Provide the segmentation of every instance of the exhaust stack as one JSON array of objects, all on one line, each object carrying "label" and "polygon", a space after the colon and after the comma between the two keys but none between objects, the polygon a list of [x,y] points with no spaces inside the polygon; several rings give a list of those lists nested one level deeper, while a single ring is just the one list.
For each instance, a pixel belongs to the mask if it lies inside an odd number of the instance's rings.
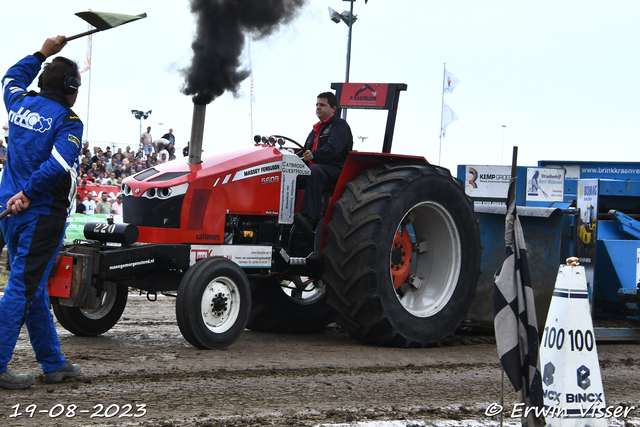
[{"label": "exhaust stack", "polygon": [[206,104],[194,104],[192,123],[191,137],[189,145],[189,151],[188,164],[193,165],[201,163],[201,156],[206,110]]}]

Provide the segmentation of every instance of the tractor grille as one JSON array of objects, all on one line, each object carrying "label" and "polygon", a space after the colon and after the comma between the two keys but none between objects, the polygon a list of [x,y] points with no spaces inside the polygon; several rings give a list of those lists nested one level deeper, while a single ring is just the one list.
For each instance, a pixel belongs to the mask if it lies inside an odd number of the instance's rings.
[{"label": "tractor grille", "polygon": [[181,210],[184,198],[184,193],[182,195],[165,199],[127,196],[123,195],[123,222],[133,224],[139,226],[161,228],[180,228],[180,218]]}]

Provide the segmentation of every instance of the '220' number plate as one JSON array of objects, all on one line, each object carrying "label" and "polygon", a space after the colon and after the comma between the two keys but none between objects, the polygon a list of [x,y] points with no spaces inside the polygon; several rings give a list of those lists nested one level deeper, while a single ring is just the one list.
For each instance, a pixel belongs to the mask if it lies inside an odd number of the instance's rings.
[{"label": "'220' number plate", "polygon": [[94,233],[109,234],[113,234],[115,230],[116,226],[115,224],[103,223],[97,223],[94,229]]}]

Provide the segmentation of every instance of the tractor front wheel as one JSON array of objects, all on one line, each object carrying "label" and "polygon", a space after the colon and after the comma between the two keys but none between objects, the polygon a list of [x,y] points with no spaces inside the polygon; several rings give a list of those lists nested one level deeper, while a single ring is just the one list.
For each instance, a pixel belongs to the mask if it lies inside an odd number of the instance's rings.
[{"label": "tractor front wheel", "polygon": [[251,304],[251,296],[249,283],[245,274],[237,264],[225,258],[211,257],[198,262],[187,271],[179,286],[176,304],[176,315],[179,328],[185,339],[194,346],[201,349],[224,349],[233,344],[241,335],[247,323]]},{"label": "tractor front wheel", "polygon": [[58,297],[51,297],[50,300],[55,315],[60,324],[67,330],[77,336],[96,336],[104,333],[110,330],[119,320],[125,308],[128,297],[128,286],[117,284],[113,282],[104,282],[102,290],[98,298],[100,303],[96,308],[87,310],[75,307],[64,306],[59,303]]}]

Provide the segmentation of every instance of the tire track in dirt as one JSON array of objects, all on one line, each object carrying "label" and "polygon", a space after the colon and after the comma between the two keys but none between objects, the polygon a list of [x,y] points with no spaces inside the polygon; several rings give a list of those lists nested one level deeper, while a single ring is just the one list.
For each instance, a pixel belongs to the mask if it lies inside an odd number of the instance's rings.
[{"label": "tire track in dirt", "polygon": [[[430,423],[445,420],[484,419],[484,411],[491,402],[499,402],[501,372],[493,337],[480,335],[459,335],[446,341],[445,346],[423,349],[403,349],[366,346],[351,339],[337,327],[329,328],[323,334],[287,335],[246,332],[234,346],[224,351],[206,351],[193,348],[183,339],[175,322],[173,299],[163,298],[154,303],[132,295],[121,322],[101,337],[81,338],[58,329],[64,355],[74,363],[80,363],[86,373],[82,378],[55,385],[43,385],[40,379],[31,389],[16,391],[0,390],[0,425],[41,426],[212,426],[304,426],[372,420],[419,420]],[[597,344],[607,405],[640,406],[640,347],[637,343],[607,344]],[[61,405],[77,405],[79,409],[94,411],[95,405],[119,407],[146,405],[144,418],[90,417],[91,413],[78,414],[72,418],[60,417],[53,419],[43,414],[10,418],[17,403],[23,412],[30,403],[46,410]],[[40,372],[24,329],[10,367],[17,372]],[[517,398],[508,382],[505,386],[506,407],[512,407]]]}]

